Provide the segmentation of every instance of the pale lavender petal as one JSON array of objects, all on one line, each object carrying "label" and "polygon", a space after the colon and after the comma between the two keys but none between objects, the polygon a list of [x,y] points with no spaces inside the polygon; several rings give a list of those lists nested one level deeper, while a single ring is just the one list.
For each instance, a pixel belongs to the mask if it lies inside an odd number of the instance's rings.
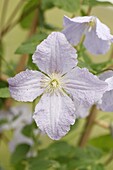
[{"label": "pale lavender petal", "polygon": [[106,83],[108,83],[108,91],[113,90],[113,76],[105,80]]},{"label": "pale lavender petal", "polygon": [[57,32],[53,32],[39,45],[38,45],[36,50],[33,56],[33,62],[37,64],[40,69],[44,72],[48,74],[53,73],[59,73],[63,74],[67,72],[74,67],[77,63],[77,58],[76,51],[68,42],[66,38],[63,33]]},{"label": "pale lavender petal", "polygon": [[25,70],[27,71],[24,71],[16,75],[15,77],[11,78],[8,79],[9,87],[11,95],[13,98],[19,101],[25,101],[25,102],[27,101],[32,102],[35,98],[43,93],[44,89],[41,84],[43,83],[41,82],[45,77],[46,76],[41,73],[41,72],[29,70]]},{"label": "pale lavender petal", "polygon": [[84,43],[84,45],[87,49],[87,50],[93,54],[97,54],[96,55],[100,54],[104,54],[109,50],[110,46],[110,42],[109,41],[100,39],[97,35],[96,32],[95,28],[94,28],[90,31],[88,31],[87,30],[86,35],[83,45]]},{"label": "pale lavender petal", "polygon": [[97,107],[99,107],[102,111],[109,112],[113,112],[113,90],[107,92],[103,95],[102,99],[102,103],[97,105]]},{"label": "pale lavender petal", "polygon": [[112,70],[108,70],[110,71],[107,71],[99,75],[99,79],[102,80],[103,80],[108,83],[108,91],[113,90],[113,71]]},{"label": "pale lavender petal", "polygon": [[92,105],[93,104],[100,100],[102,98],[103,94],[107,89],[108,88],[108,84],[105,82],[101,80],[99,80],[99,78],[88,71],[88,69],[84,68],[82,69],[77,67],[70,72],[64,76],[65,87],[64,88],[67,92],[73,96],[73,98],[77,99],[78,101],[81,100],[87,102]]},{"label": "pale lavender petal", "polygon": [[47,93],[43,95],[41,99],[37,105],[35,109],[35,113],[33,117],[39,127],[42,131],[43,132],[47,133],[48,136],[52,139],[57,140],[64,136],[70,129],[70,125],[73,125],[75,121],[76,116],[75,115],[75,111],[74,104],[70,97],[69,97],[65,94],[56,93],[50,94]]},{"label": "pale lavender petal", "polygon": [[94,18],[94,16],[86,16],[80,17],[68,18],[70,17],[64,16],[63,25],[65,27],[69,26],[67,25],[73,23],[74,24],[81,23],[79,24],[84,23],[89,23],[92,19],[92,17]]},{"label": "pale lavender petal", "polygon": [[99,38],[103,40],[109,41],[109,42],[113,39],[113,35],[110,34],[110,30],[106,25],[101,22],[100,21],[97,17],[96,20],[96,33],[98,37]]},{"label": "pale lavender petal", "polygon": [[[76,17],[74,21],[74,19],[67,18],[69,17],[64,16],[64,30],[61,32],[64,33],[68,41],[73,45],[77,45],[80,41],[82,37],[87,26],[87,24],[83,22],[81,23],[77,21],[76,22]],[[80,21],[82,21],[81,19]]]},{"label": "pale lavender petal", "polygon": [[103,111],[109,112],[113,112],[113,71],[112,70],[108,71],[107,71],[103,73],[100,75],[99,74],[99,78],[102,80],[106,80],[104,81],[108,83],[108,91],[104,93],[103,97],[102,98],[102,103],[97,105],[97,107],[98,107]]},{"label": "pale lavender petal", "polygon": [[107,71],[106,71],[101,74],[98,76],[100,80],[103,80],[104,81],[109,78],[113,76],[113,71],[111,70]]},{"label": "pale lavender petal", "polygon": [[74,97],[73,102],[74,102],[75,110],[76,108],[75,114],[77,117],[78,118],[84,118],[88,116],[89,114],[90,109],[92,105],[87,102],[88,101],[79,100]]}]

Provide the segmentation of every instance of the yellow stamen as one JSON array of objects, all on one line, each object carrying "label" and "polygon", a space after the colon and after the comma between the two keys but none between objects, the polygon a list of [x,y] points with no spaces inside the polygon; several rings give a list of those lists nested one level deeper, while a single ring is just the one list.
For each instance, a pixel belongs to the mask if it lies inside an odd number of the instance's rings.
[{"label": "yellow stamen", "polygon": [[50,83],[53,88],[59,87],[58,86],[59,84],[57,80],[55,79],[50,82],[52,83]]}]

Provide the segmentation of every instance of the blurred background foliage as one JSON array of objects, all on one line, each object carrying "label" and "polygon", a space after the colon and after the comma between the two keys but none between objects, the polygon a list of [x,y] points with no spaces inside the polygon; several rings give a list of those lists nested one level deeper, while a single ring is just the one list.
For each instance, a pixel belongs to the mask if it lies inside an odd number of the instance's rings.
[{"label": "blurred background foliage", "polygon": [[[113,4],[109,2],[101,2],[94,0],[15,0],[0,0],[0,170],[113,170],[113,165],[112,161],[113,157],[113,113],[107,113],[100,111],[98,113],[94,113],[93,118],[89,116],[89,118],[77,120],[74,126],[71,127],[71,131],[59,141],[53,141],[39,131],[32,119],[32,114],[35,105],[39,99],[31,104],[25,104],[13,101],[10,97],[8,87],[7,78],[13,76],[17,73],[27,68],[32,69],[38,69],[32,62],[32,55],[34,52],[36,47],[41,41],[47,37],[47,35],[53,31],[61,31],[63,28],[63,16],[66,15],[70,17],[89,15],[94,15],[100,18],[101,21],[110,27],[112,35],[113,33],[113,24],[112,20],[113,12]],[[79,60],[79,67],[86,67],[95,74],[98,74],[108,68],[113,68],[113,54],[112,49],[105,55],[94,56],[88,53],[84,52],[84,49],[81,45],[78,52]],[[86,142],[82,141],[85,133]]]}]

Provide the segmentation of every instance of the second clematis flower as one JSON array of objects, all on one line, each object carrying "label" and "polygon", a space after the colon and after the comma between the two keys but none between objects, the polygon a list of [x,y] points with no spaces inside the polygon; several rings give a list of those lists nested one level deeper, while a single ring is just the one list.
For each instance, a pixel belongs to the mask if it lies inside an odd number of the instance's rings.
[{"label": "second clematis flower", "polygon": [[82,68],[77,67],[77,56],[76,51],[68,42],[64,34],[59,32],[53,32],[39,45],[38,45],[36,50],[32,58],[34,63],[39,67],[41,71],[26,70],[18,74],[13,78],[8,79],[10,92],[12,97],[17,100],[27,102],[27,101],[31,102],[39,96],[41,95],[41,98],[39,102],[36,106],[34,115],[33,117],[40,129],[47,134],[51,138],[55,140],[59,139],[67,133],[70,129],[70,125],[73,125],[78,114],[81,110],[85,110],[91,105],[98,101],[102,98],[103,94],[108,88],[108,84],[92,74],[85,68],[81,69]]},{"label": "second clematis flower", "polygon": [[108,83],[109,87],[108,85],[108,89],[104,94],[102,98],[102,103],[101,104],[97,104],[97,105],[102,111],[109,112],[113,112],[113,71],[112,70],[108,70],[110,71],[107,71],[99,75],[99,79],[104,81]]},{"label": "second clematis flower", "polygon": [[97,17],[93,16],[88,16],[80,17],[70,18],[66,16],[64,16],[64,30],[62,31],[65,35],[67,39],[71,44],[76,46],[81,40],[82,37],[85,36],[83,44],[85,44],[84,45],[90,53],[98,55],[99,54],[105,54],[109,49],[111,42],[113,42],[113,35],[110,34],[110,31],[108,27],[100,21]]}]

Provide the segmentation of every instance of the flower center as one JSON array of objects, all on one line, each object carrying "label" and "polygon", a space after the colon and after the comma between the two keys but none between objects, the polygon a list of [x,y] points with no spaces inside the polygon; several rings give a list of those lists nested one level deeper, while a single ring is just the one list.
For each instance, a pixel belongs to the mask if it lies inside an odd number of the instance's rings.
[{"label": "flower center", "polygon": [[47,80],[45,84],[46,88],[46,92],[52,93],[58,90],[62,90],[62,88],[63,84],[61,75],[56,73],[51,73],[53,74],[49,75],[50,79],[48,81]]},{"label": "flower center", "polygon": [[96,18],[94,17],[92,17],[91,21],[88,23],[89,27],[88,31],[90,32],[92,28],[96,25]]},{"label": "flower center", "polygon": [[53,88],[57,88],[59,85],[59,84],[58,80],[54,79],[50,82],[51,87]]},{"label": "flower center", "polygon": [[58,92],[56,91],[58,90],[62,91],[63,85],[64,87],[63,79],[61,75],[57,73],[51,73],[53,74],[49,75],[49,77],[47,77],[44,79],[43,80],[41,83],[42,83],[41,86],[43,88],[45,88],[45,92],[50,93]]},{"label": "flower center", "polygon": [[95,20],[94,22],[93,20],[89,22],[89,25],[90,27],[94,27],[95,25]]}]

